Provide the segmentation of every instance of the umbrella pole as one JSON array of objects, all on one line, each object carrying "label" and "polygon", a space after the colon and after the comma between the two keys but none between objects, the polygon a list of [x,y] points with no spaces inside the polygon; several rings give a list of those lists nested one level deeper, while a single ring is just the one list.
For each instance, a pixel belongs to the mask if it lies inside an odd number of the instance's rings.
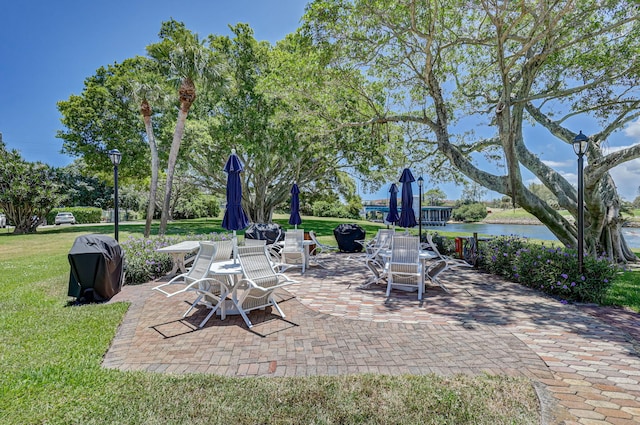
[{"label": "umbrella pole", "polygon": [[236,230],[233,230],[233,254],[234,264],[238,263],[237,262],[237,256],[238,258],[237,249],[238,244],[237,239],[237,235]]}]

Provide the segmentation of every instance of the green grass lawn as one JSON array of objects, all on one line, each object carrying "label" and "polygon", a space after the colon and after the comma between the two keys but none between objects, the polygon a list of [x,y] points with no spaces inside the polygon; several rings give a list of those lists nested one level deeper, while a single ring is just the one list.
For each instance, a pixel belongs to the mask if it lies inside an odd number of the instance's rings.
[{"label": "green grass lawn", "polygon": [[[44,227],[38,234],[15,236],[0,232],[0,377],[0,424],[199,424],[222,423],[245,424],[292,424],[305,423],[328,424],[539,424],[538,400],[528,380],[497,376],[466,377],[356,375],[347,376],[295,378],[226,378],[213,375],[193,374],[176,376],[154,373],[108,370],[101,368],[101,361],[128,307],[125,303],[68,306],[67,292],[69,272],[67,254],[77,236],[88,233],[112,233],[111,225]],[[168,233],[207,233],[220,230],[220,219],[171,222]],[[306,217],[302,227],[314,230],[333,245],[332,230],[340,221]],[[132,235],[140,236],[144,225],[140,223],[123,223],[120,228],[120,240]],[[360,221],[371,237],[380,225]],[[276,220],[286,227],[286,218],[277,216]]]},{"label": "green grass lawn", "polygon": [[[513,220],[522,221],[522,220],[536,222],[534,223],[539,223],[539,220],[534,216],[521,208],[509,209],[500,209],[490,208],[491,212],[492,213],[488,214],[485,220],[491,221],[496,220],[504,221],[508,222]],[[558,213],[564,216],[570,216],[569,212],[565,210],[559,210]]]},{"label": "green grass lawn", "polygon": [[640,271],[625,271],[614,281],[603,302],[604,305],[610,305],[626,307],[636,312],[640,312]]}]

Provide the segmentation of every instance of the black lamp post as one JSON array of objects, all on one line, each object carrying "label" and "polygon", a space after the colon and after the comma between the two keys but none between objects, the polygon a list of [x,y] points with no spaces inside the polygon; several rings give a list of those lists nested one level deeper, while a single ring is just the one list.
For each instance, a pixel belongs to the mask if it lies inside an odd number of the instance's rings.
[{"label": "black lamp post", "polygon": [[578,135],[575,136],[573,143],[574,150],[578,157],[578,187],[577,216],[577,228],[578,232],[577,243],[579,271],[582,275],[583,269],[584,239],[584,192],[583,188],[584,184],[583,169],[584,154],[586,153],[588,146],[588,137],[580,131]]},{"label": "black lamp post", "polygon": [[419,212],[418,216],[419,232],[419,240],[421,244],[422,242],[422,191],[424,179],[421,175],[417,180],[419,189]]},{"label": "black lamp post", "polygon": [[122,155],[117,149],[113,149],[108,152],[109,157],[114,167],[114,228],[114,232],[115,240],[118,241],[119,208],[118,203],[118,167],[121,161]]}]

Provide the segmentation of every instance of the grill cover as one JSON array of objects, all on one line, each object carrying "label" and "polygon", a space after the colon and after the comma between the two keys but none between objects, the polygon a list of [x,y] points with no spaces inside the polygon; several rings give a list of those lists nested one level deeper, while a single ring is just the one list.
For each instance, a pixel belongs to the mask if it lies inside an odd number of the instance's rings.
[{"label": "grill cover", "polygon": [[247,228],[244,233],[244,237],[248,239],[265,240],[267,241],[266,244],[272,244],[276,242],[277,238],[283,239],[282,228],[279,224],[275,223],[251,223]]},{"label": "grill cover", "polygon": [[68,259],[71,267],[70,274],[68,295],[86,301],[103,301],[109,299],[120,292],[124,279],[124,252],[116,240],[110,236],[102,235],[85,235],[77,237],[68,255]]},{"label": "grill cover", "polygon": [[356,224],[348,224],[341,224],[336,227],[333,232],[339,248],[340,252],[358,252],[362,251],[363,247],[360,243],[354,242],[357,240],[364,240],[367,232],[360,226]]}]

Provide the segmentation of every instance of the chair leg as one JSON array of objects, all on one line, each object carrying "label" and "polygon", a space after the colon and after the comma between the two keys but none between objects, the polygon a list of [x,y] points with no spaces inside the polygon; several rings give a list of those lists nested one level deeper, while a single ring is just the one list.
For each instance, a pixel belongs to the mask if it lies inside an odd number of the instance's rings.
[{"label": "chair leg", "polygon": [[441,280],[437,278],[435,279],[438,284],[445,292],[450,293],[450,292],[446,286],[440,281]]},{"label": "chair leg", "polygon": [[191,305],[186,312],[182,315],[183,318],[187,316],[192,310],[200,301],[202,299],[203,295],[199,295],[196,299]]},{"label": "chair leg", "polygon": [[217,310],[220,306],[220,302],[224,302],[224,300],[222,300],[213,308],[212,308],[208,315],[205,318],[199,325],[198,327],[201,328],[205,325],[210,318],[215,314]]},{"label": "chair leg", "polygon": [[281,317],[283,318],[287,317],[285,315],[273,298],[270,295],[269,300],[271,304],[278,312]]},{"label": "chair leg", "polygon": [[389,297],[390,295],[390,291],[392,286],[391,279],[390,277],[389,280],[387,284],[386,296]]},{"label": "chair leg", "polygon": [[253,325],[252,324],[248,317],[244,311],[240,309],[239,311],[245,322],[248,327],[248,328],[252,328]]}]

